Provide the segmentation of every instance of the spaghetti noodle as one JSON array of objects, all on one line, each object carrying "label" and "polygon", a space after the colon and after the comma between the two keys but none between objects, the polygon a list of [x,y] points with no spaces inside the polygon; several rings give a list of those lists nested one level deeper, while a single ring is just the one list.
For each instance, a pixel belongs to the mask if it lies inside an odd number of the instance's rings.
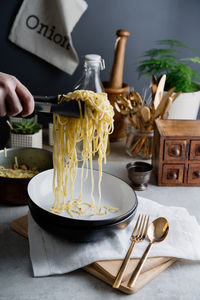
[{"label": "spaghetti noodle", "polygon": [[[54,202],[50,211],[54,213],[59,213],[62,211],[67,211],[73,218],[75,214],[82,215],[90,212],[93,214],[104,214],[112,210],[114,211],[119,209],[107,206],[101,207],[101,191],[102,169],[102,161],[106,162],[106,153],[108,140],[108,136],[113,130],[113,120],[114,112],[106,93],[95,93],[91,91],[83,90],[77,90],[59,97],[58,102],[67,101],[78,101],[80,109],[80,118],[69,118],[55,114],[53,117],[53,130],[54,146],[53,155],[54,171],[53,182]],[[75,179],[76,179],[78,165],[77,152],[77,144],[82,141],[82,153],[81,151],[82,161],[80,193],[77,199],[73,197]],[[94,189],[93,169],[92,164],[93,156],[98,152],[99,177],[98,184],[99,200],[96,202],[93,195]],[[91,185],[91,202],[82,201],[82,193],[84,181],[88,174],[89,168],[90,163]],[[85,101],[84,112],[81,111],[81,105],[80,101]],[[86,169],[86,175],[83,174]],[[66,189],[69,185],[69,190]],[[68,195],[68,200],[65,199]]]}]

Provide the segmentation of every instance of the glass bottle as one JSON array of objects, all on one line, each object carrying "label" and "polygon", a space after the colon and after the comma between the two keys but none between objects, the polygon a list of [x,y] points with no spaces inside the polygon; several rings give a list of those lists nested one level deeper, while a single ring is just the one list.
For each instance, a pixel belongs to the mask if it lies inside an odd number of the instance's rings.
[{"label": "glass bottle", "polygon": [[[100,55],[92,54],[85,55],[83,70],[83,73],[80,79],[76,84],[74,87],[74,90],[89,90],[97,93],[104,92],[104,88],[100,78],[100,71],[105,69],[105,64],[104,59],[102,59]],[[107,152],[106,150],[107,155],[110,153],[109,140],[108,138]],[[79,151],[77,152],[80,152],[80,148]]]},{"label": "glass bottle", "polygon": [[104,90],[103,85],[100,78],[100,71],[104,69],[105,69],[105,65],[104,61],[101,57],[100,55],[92,54],[87,54],[89,55],[85,55],[84,68],[83,73],[80,79],[75,86],[74,89],[75,90],[81,89],[86,90],[90,90],[94,92],[104,92]]}]

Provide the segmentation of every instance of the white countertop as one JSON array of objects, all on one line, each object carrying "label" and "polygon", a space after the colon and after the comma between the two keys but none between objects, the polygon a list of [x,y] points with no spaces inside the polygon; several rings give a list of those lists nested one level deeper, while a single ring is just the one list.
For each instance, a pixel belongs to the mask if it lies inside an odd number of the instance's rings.
[{"label": "white countertop", "polygon": [[[29,248],[28,241],[23,237],[12,231],[10,227],[10,223],[17,218],[26,214],[28,210],[27,206],[17,207],[0,205],[0,300],[34,300],[87,299],[97,300],[104,299],[123,299],[127,298],[137,300],[149,299],[150,300],[165,299],[176,300],[174,299],[188,300],[199,299],[200,291],[199,279],[200,277],[200,262],[189,262],[177,261],[173,265],[163,272],[151,282],[135,294],[127,296],[121,292],[114,290],[108,285],[84,271],[80,270],[64,275],[39,278],[33,278],[31,263],[29,257]],[[146,191],[136,193],[139,195],[151,199],[164,205],[173,206],[183,206],[188,210],[190,214],[195,216],[200,224],[200,187],[157,187],[154,176],[153,175]],[[109,155],[107,165],[104,166],[104,171],[119,174],[125,181],[129,182],[126,169],[126,164],[134,159],[125,154],[125,146],[121,143],[111,143],[111,154]],[[94,167],[96,166],[97,162],[95,162]]]}]

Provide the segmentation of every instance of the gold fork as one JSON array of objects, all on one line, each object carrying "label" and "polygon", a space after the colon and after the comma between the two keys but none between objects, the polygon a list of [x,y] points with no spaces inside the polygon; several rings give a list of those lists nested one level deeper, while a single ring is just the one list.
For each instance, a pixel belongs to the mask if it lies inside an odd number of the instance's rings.
[{"label": "gold fork", "polygon": [[133,250],[135,243],[143,241],[146,235],[149,222],[149,216],[143,215],[141,216],[139,215],[131,237],[132,242],[131,243],[124,259],[120,268],[113,284],[113,288],[119,288],[120,285],[124,274],[129,263],[131,254]]}]

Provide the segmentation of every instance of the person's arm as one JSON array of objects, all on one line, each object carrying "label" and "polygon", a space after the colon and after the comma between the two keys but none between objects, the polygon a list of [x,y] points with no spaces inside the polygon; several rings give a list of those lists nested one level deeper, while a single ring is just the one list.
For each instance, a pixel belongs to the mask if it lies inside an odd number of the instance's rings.
[{"label": "person's arm", "polygon": [[0,72],[0,117],[2,117],[6,115],[11,116],[15,116],[19,114],[20,112],[22,117],[25,117],[32,113],[34,109],[34,101],[33,97],[29,91],[18,79],[11,75],[3,73]]}]

